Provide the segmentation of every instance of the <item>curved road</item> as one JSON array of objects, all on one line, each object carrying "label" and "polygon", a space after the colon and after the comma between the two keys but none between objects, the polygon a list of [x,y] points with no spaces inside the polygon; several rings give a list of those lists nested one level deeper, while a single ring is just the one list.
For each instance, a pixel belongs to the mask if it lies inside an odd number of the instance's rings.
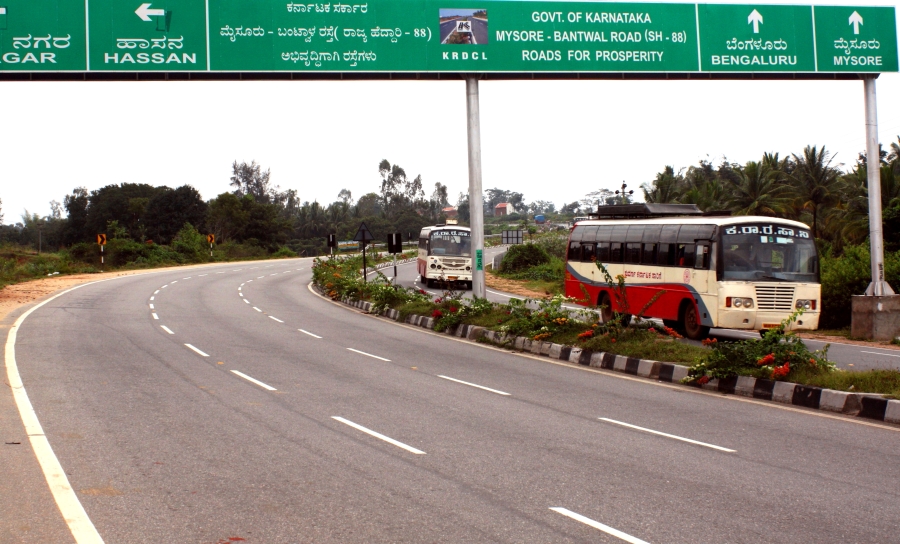
[{"label": "curved road", "polygon": [[503,351],[369,316],[325,300],[310,291],[310,258],[162,271],[85,285],[54,299],[32,313],[18,328],[14,359],[43,432],[27,436],[8,388],[0,394],[4,462],[0,463],[0,542],[73,542],[31,448],[45,436],[89,522],[104,542],[444,542],[798,542],[886,542],[897,538],[900,468],[898,427],[663,384]]}]

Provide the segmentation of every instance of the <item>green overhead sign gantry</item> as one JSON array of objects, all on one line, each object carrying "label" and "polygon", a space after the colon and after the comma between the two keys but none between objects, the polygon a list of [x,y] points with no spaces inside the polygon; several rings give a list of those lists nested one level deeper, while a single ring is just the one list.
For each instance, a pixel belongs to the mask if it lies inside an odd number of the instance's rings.
[{"label": "green overhead sign gantry", "polygon": [[582,73],[784,73],[874,73],[899,71],[894,7],[830,6],[744,4],[614,3],[547,1],[484,0],[472,2],[425,0],[368,0],[351,3],[297,3],[281,0],[53,0],[0,0],[0,72],[257,72]]}]

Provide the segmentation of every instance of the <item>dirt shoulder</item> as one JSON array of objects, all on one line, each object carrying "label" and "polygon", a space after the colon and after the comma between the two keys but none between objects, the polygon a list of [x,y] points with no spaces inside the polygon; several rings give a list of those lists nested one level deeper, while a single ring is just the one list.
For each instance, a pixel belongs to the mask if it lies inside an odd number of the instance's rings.
[{"label": "dirt shoulder", "polygon": [[519,295],[527,298],[538,299],[549,298],[549,293],[533,291],[522,287],[523,282],[516,280],[511,280],[499,277],[489,272],[485,272],[485,282],[486,286],[495,289],[508,293]]},{"label": "dirt shoulder", "polygon": [[835,336],[823,335],[812,332],[798,332],[797,335],[804,339],[815,340],[825,342],[845,344],[860,346],[876,347],[879,349],[887,349],[900,351],[900,346],[892,344],[888,342],[876,341],[857,340],[849,339],[843,336]]}]

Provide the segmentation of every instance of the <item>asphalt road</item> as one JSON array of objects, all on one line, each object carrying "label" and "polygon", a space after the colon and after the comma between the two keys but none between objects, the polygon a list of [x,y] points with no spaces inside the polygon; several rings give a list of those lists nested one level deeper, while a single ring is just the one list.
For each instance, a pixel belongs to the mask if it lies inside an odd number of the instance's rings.
[{"label": "asphalt road", "polygon": [[[104,542],[383,542],[633,542],[889,542],[900,531],[900,427],[704,392],[498,350],[373,317],[320,298],[309,290],[309,258],[159,272],[87,285],[60,296],[33,312],[20,326],[14,352],[18,370],[47,440],[88,518]],[[35,460],[31,444],[42,436],[27,437],[7,389],[0,391],[0,430],[4,438],[0,468],[0,542],[69,542],[73,540]]]},{"label": "asphalt road", "polygon": [[[838,368],[849,370],[900,369],[900,351],[871,346],[864,346],[835,342],[830,343],[814,340],[803,340],[811,350],[822,350],[828,345],[828,358],[836,363]],[[398,266],[397,283],[403,286],[421,288],[438,297],[444,293],[440,290],[426,287],[423,282],[419,282],[414,262]],[[759,337],[758,332],[727,329],[713,329],[709,332],[713,338],[732,341]],[[506,302],[515,295],[488,288],[486,292],[488,299],[497,302]],[[506,249],[496,247],[485,249],[485,262],[491,262],[495,254],[502,253]],[[381,273],[393,278],[393,268],[381,269]],[[583,309],[575,304],[568,306],[574,310]],[[463,296],[471,297],[471,291],[464,291]],[[700,345],[700,342],[685,341]]]}]

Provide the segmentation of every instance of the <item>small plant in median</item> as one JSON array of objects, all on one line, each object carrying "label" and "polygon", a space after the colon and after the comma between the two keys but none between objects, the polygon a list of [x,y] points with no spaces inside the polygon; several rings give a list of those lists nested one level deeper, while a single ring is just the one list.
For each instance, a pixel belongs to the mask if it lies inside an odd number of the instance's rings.
[{"label": "small plant in median", "polygon": [[712,349],[701,361],[691,367],[685,382],[703,384],[712,379],[723,379],[741,375],[774,380],[789,380],[792,376],[825,374],[834,371],[836,365],[827,359],[828,344],[822,351],[810,351],[799,337],[785,330],[802,314],[802,310],[797,310],[776,328],[768,330],[761,339],[751,339],[738,342],[719,342],[714,339],[703,342]]}]

